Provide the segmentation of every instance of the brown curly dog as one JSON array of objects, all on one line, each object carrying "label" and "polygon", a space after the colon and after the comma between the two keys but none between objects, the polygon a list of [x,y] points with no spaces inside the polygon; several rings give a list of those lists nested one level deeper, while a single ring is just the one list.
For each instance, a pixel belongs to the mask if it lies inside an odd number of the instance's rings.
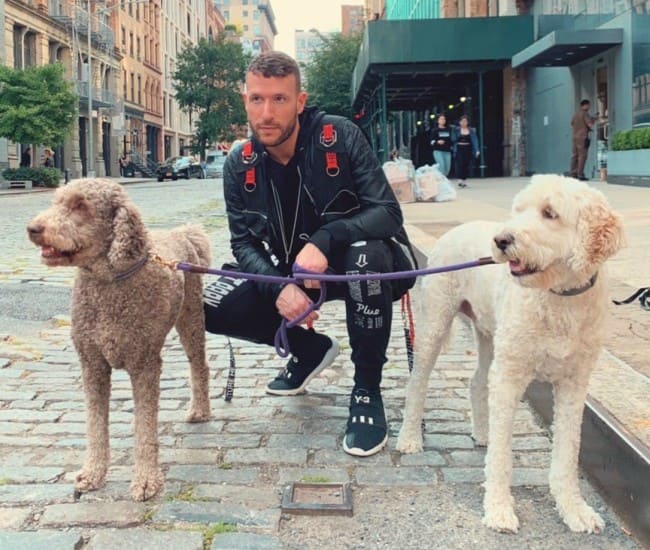
[{"label": "brown curly dog", "polygon": [[132,498],[139,501],[151,498],[163,487],[164,479],[158,461],[158,412],[162,361],[161,352],[167,334],[174,325],[190,361],[192,396],[187,422],[203,422],[210,418],[209,387],[209,368],[206,361],[201,275],[184,274],[152,261],[151,255],[208,266],[210,262],[210,244],[204,232],[197,227],[185,226],[165,232],[148,232],[137,209],[120,186],[106,179],[81,179],[56,191],[51,207],[34,218],[27,227],[29,238],[41,248],[42,260],[48,266],[77,266],[71,309],[71,335],[80,358],[87,410],[87,452],[84,467],[76,476],[76,488],[81,491],[96,490],[104,485],[109,461],[109,404],[112,369],[125,369],[130,376],[134,398],[135,464],[130,490]]}]

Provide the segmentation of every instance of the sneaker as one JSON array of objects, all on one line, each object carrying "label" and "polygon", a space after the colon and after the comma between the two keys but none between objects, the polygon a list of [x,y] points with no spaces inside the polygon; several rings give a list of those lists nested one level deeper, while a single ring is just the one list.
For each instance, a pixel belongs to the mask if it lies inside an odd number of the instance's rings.
[{"label": "sneaker", "polygon": [[387,442],[387,426],[382,398],[379,390],[371,391],[356,387],[352,392],[349,410],[350,410],[346,431],[343,442],[343,448],[345,452],[351,455],[364,457],[372,455],[380,451]]},{"label": "sneaker", "polygon": [[466,181],[461,180],[458,182],[458,186],[462,188],[466,188],[467,186],[468,185],[464,182]]},{"label": "sneaker", "polygon": [[288,396],[300,394],[305,392],[306,387],[310,381],[332,363],[339,353],[339,346],[337,342],[327,337],[323,337],[323,345],[316,347],[313,354],[301,358],[291,357],[287,363],[286,367],[280,372],[276,378],[268,383],[266,387],[266,393],[274,395]]}]

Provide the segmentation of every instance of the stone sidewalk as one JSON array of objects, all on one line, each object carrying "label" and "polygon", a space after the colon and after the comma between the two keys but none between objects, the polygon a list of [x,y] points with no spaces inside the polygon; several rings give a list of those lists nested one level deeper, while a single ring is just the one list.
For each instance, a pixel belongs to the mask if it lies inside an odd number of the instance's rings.
[{"label": "stone sidewalk", "polygon": [[[160,409],[160,455],[167,482],[163,493],[149,503],[132,503],[127,492],[131,473],[133,405],[129,379],[122,371],[113,372],[110,425],[112,458],[106,487],[93,493],[76,495],[71,482],[83,461],[85,445],[85,410],[78,360],[69,336],[69,320],[63,316],[53,320],[51,328],[28,340],[5,333],[0,358],[0,549],[144,548],[213,549],[333,548],[378,549],[438,547],[448,549],[555,548],[598,549],[639,548],[624,524],[584,479],[582,485],[587,501],[603,515],[608,525],[601,535],[571,534],[557,515],[547,487],[550,442],[548,433],[523,401],[517,414],[514,442],[514,493],[522,526],[519,535],[497,534],[481,526],[481,510],[484,449],[474,448],[470,435],[468,385],[476,359],[471,334],[465,325],[458,324],[451,348],[442,355],[430,381],[425,417],[425,453],[403,456],[394,450],[399,429],[408,372],[401,316],[397,303],[383,386],[390,431],[388,447],[373,457],[358,460],[341,451],[352,374],[342,305],[325,304],[317,328],[340,340],[342,352],[332,366],[310,384],[308,395],[285,398],[265,395],[264,386],[283,364],[272,349],[239,341],[232,341],[237,363],[236,390],[231,404],[222,400],[229,363],[226,339],[212,335],[208,339],[213,417],[207,424],[187,424],[183,420],[190,398],[187,362],[174,331],[165,344]],[[290,516],[280,511],[281,494],[286,484],[298,481],[349,482],[353,488],[354,516]],[[446,223],[439,205],[406,205],[405,212],[416,234],[420,223]],[[408,211],[421,207],[422,221]],[[223,228],[210,237],[226,239]]]}]

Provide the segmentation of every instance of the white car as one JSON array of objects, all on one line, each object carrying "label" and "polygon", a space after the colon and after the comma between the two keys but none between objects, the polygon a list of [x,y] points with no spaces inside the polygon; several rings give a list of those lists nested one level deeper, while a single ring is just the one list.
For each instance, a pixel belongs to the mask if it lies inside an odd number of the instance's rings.
[{"label": "white car", "polygon": [[206,178],[223,177],[223,168],[227,155],[220,152],[215,152],[213,153],[208,153],[206,157],[205,172]]}]

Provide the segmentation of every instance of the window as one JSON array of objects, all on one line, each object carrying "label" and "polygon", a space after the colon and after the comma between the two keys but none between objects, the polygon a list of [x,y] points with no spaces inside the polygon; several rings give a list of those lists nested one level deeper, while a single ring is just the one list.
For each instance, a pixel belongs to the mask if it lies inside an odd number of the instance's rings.
[{"label": "window", "polygon": [[136,52],[137,60],[140,60],[141,58],[141,41],[139,37],[136,40]]},{"label": "window", "polygon": [[130,98],[131,102],[134,102],[134,96],[135,98],[134,89],[135,75],[132,71],[130,74]]},{"label": "window", "polygon": [[127,74],[126,70],[123,70],[123,97],[126,98],[127,96]]},{"label": "window", "polygon": [[248,16],[248,10],[243,10],[242,15],[245,18],[249,17]]},{"label": "window", "polygon": [[247,25],[243,25],[243,31],[247,32],[249,30],[249,26]]},{"label": "window", "polygon": [[142,105],[142,86],[141,77],[142,76],[138,75],[137,80],[137,99],[138,104]]},{"label": "window", "polygon": [[122,26],[121,29],[121,39],[122,51],[125,52],[126,52],[126,30],[124,26]]},{"label": "window", "polygon": [[129,53],[132,58],[134,55],[134,37],[133,32],[130,32],[129,37]]}]

